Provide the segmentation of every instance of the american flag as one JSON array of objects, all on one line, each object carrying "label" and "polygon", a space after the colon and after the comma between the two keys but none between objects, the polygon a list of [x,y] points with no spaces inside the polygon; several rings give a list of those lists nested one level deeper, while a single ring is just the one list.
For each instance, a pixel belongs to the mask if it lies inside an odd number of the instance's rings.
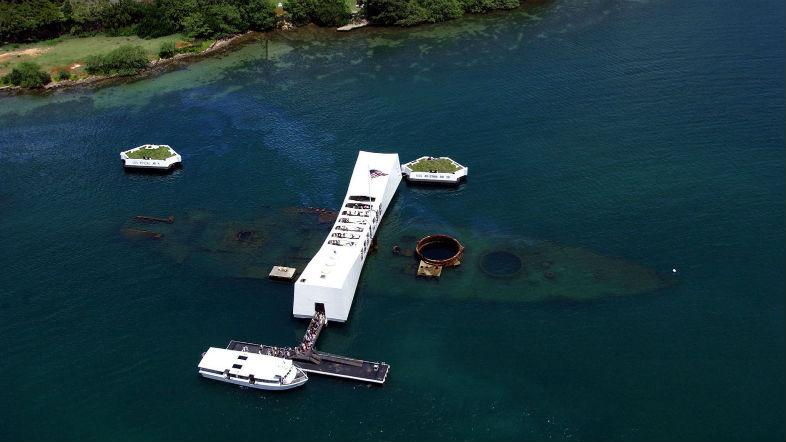
[{"label": "american flag", "polygon": [[388,174],[376,169],[371,169],[370,172],[370,177],[373,178],[379,177],[382,176],[387,176]]}]

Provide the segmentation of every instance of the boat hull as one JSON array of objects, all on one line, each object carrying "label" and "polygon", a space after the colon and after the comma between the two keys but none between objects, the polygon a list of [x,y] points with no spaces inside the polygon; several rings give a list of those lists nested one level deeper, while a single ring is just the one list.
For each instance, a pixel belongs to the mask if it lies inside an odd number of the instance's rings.
[{"label": "boat hull", "polygon": [[307,382],[308,378],[305,377],[290,384],[269,383],[258,380],[252,384],[246,380],[234,378],[227,378],[224,376],[203,371],[204,370],[199,370],[199,374],[204,378],[217,381],[260,390],[268,390],[272,391],[287,390],[293,389],[301,386]]}]

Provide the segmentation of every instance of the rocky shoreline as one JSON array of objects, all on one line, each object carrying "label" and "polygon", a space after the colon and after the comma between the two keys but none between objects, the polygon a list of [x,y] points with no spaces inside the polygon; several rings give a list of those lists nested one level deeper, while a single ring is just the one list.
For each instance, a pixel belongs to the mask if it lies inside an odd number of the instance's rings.
[{"label": "rocky shoreline", "polygon": [[153,60],[143,69],[132,75],[122,76],[106,76],[94,75],[76,80],[64,80],[50,83],[39,89],[28,89],[12,85],[0,86],[0,95],[43,94],[64,90],[105,86],[124,83],[150,77],[176,69],[190,63],[218,54],[230,51],[241,45],[254,40],[256,36],[264,33],[252,31],[218,40],[202,51],[194,53],[187,53],[177,54],[170,58]]}]

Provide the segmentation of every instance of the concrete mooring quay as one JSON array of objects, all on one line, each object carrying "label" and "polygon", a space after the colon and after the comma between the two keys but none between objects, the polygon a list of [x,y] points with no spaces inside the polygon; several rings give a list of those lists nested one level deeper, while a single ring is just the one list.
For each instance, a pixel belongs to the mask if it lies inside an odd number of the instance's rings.
[{"label": "concrete mooring quay", "polygon": [[317,311],[311,320],[300,344],[294,348],[285,348],[231,340],[226,349],[247,352],[287,358],[292,360],[294,364],[305,372],[379,384],[383,384],[386,380],[390,367],[387,363],[366,361],[317,351],[314,346],[322,330],[327,323],[324,312]]}]

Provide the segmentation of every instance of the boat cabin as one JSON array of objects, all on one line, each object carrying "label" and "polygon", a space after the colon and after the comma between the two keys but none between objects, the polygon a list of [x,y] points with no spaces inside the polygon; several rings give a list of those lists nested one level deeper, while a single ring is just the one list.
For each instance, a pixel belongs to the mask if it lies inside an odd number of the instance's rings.
[{"label": "boat cabin", "polygon": [[263,389],[287,389],[301,385],[307,380],[307,376],[288,359],[248,352],[231,350],[211,347],[204,354],[198,366],[199,372],[204,377],[216,380]]}]

